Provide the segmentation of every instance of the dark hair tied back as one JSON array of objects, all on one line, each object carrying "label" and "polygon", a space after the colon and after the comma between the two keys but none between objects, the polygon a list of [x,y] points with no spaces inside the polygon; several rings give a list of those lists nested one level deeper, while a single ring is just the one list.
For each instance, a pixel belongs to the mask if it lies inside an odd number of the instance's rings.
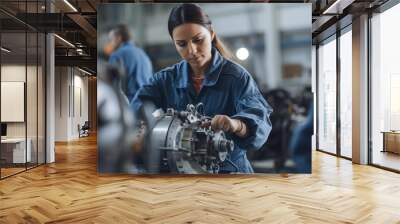
[{"label": "dark hair tied back", "polygon": [[[178,26],[187,23],[193,23],[201,25],[209,30],[210,32],[213,31],[212,23],[207,14],[203,11],[201,7],[196,4],[190,3],[185,3],[180,5],[173,8],[170,13],[168,21],[168,30],[171,38],[173,38],[172,34],[174,29]],[[219,38],[215,35],[214,39],[212,40],[212,44],[220,53],[223,57],[228,58],[232,58],[231,53],[227,49]]]}]

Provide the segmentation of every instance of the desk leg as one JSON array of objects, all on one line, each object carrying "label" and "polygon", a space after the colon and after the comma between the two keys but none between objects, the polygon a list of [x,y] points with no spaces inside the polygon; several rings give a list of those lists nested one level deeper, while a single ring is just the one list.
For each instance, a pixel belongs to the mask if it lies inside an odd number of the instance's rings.
[{"label": "desk leg", "polygon": [[381,152],[386,152],[385,148],[386,150],[386,143],[385,138],[386,140],[385,135],[385,133],[381,133],[383,134],[383,148]]}]

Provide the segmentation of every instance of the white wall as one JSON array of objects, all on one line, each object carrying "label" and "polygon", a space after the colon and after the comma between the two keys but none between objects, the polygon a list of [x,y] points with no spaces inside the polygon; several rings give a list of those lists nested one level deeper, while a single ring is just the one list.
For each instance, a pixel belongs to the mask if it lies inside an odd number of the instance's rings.
[{"label": "white wall", "polygon": [[[25,69],[26,69],[25,65],[20,65],[16,64],[14,65],[2,65],[1,68],[1,77],[2,81],[21,81],[25,82],[25,76],[26,72]],[[28,68],[29,70],[29,65]]]},{"label": "white wall", "polygon": [[[38,67],[29,65],[25,67],[25,64],[3,64],[1,67],[1,81],[21,82],[25,82],[26,86],[26,106],[24,105],[21,112],[26,114],[26,120],[22,122],[7,122],[7,137],[14,138],[24,138],[26,135],[31,141],[31,148],[33,161],[36,162],[36,154],[38,149],[39,157],[39,163],[44,163],[45,143],[44,134],[45,134],[44,127],[45,123],[44,112],[44,102],[45,98],[44,93],[44,84],[43,80],[44,76],[41,65]],[[10,108],[4,107],[0,110],[13,110]],[[7,96],[2,95],[2,98]],[[6,111],[9,112],[13,111]]]},{"label": "white wall", "polygon": [[[2,65],[1,68],[1,81],[11,81],[26,82],[25,77],[26,73],[26,69],[28,69],[28,74],[33,68],[32,66],[28,66],[28,68],[25,67],[25,65],[11,64],[9,65]],[[10,137],[25,137],[25,122],[7,122],[7,136]],[[7,110],[7,108],[1,108],[1,110]],[[28,94],[28,96],[30,95],[32,94]]]},{"label": "white wall", "polygon": [[[85,75],[75,68],[69,67],[56,67],[56,79],[55,108],[56,130],[55,141],[67,141],[79,138],[78,137],[78,124],[83,125],[88,119],[88,78],[82,75]],[[80,105],[82,111],[80,112]]]},{"label": "white wall", "polygon": [[69,80],[68,71],[70,70],[66,67],[56,67],[55,70],[55,109],[55,141],[68,141],[68,128],[67,121],[69,116],[68,107],[69,107],[68,102],[69,98],[68,94]]},{"label": "white wall", "polygon": [[75,69],[74,72],[74,84],[73,82],[74,88],[73,96],[74,102],[74,113],[71,114],[73,115],[72,124],[71,135],[75,138],[79,136],[78,130],[77,128],[78,124],[83,125],[85,121],[88,121],[88,80],[87,76],[83,77],[81,72]]},{"label": "white wall", "polygon": [[[13,64],[15,65],[2,65],[1,68],[1,80],[4,81],[20,81],[25,82],[26,67],[23,65]],[[9,122],[11,123],[7,123],[7,136],[10,137],[25,137],[25,123],[23,122]],[[1,108],[1,110],[7,110],[7,108]]]}]

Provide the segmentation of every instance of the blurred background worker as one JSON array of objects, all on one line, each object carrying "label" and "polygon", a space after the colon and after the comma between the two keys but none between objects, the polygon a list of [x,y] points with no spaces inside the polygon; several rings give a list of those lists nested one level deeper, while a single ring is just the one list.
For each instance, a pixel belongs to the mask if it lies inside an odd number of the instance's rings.
[{"label": "blurred background worker", "polygon": [[311,100],[308,110],[307,116],[305,120],[294,128],[290,141],[289,146],[289,150],[293,159],[296,164],[296,168],[295,168],[294,172],[303,173],[311,173],[311,150],[309,150],[311,147],[311,141],[307,138],[312,135],[313,131],[313,103]]},{"label": "blurred background worker", "polygon": [[150,60],[146,53],[141,49],[136,46],[131,40],[130,32],[127,26],[123,24],[120,24],[111,29],[109,33],[109,37],[110,41],[106,49],[107,53],[110,54],[109,63],[115,65],[122,67],[126,75],[120,81],[120,87],[122,91],[126,96],[129,103],[132,99],[139,88],[146,83],[153,73],[152,65]]}]

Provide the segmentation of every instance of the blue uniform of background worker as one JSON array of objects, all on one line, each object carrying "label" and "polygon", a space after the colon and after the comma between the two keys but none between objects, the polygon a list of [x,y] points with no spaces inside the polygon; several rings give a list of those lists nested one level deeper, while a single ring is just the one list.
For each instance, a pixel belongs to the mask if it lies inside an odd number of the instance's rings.
[{"label": "blue uniform of background worker", "polygon": [[111,44],[113,51],[109,59],[109,63],[118,65],[122,66],[126,75],[122,81],[121,79],[121,88],[123,92],[126,96],[129,102],[130,102],[139,88],[143,85],[148,82],[153,73],[152,65],[150,59],[142,49],[136,47],[134,43],[130,42],[130,36],[128,28],[124,25],[118,25],[111,30],[109,35]]},{"label": "blue uniform of background worker", "polygon": [[271,107],[267,104],[249,73],[241,66],[223,57],[226,53],[220,41],[216,36],[207,15],[196,4],[182,4],[171,11],[168,26],[171,36],[179,53],[184,60],[155,74],[151,79],[149,84],[144,85],[139,91],[133,100],[131,105],[137,112],[145,101],[151,101],[158,107],[163,109],[172,108],[185,111],[187,104],[203,103],[205,115],[212,117],[211,126],[214,130],[222,130],[226,132],[228,138],[233,140],[235,145],[234,151],[229,155],[229,159],[234,163],[236,167],[225,161],[219,173],[239,172],[252,174],[253,170],[246,156],[246,150],[257,150],[264,144],[271,130],[271,123],[268,116],[272,111]]},{"label": "blue uniform of background worker", "polygon": [[311,173],[311,150],[312,146],[311,141],[311,137],[313,133],[313,102],[311,102],[308,109],[308,113],[306,118],[304,122],[300,123],[299,125],[295,127],[292,133],[292,136],[290,140],[289,149],[292,155],[293,159],[295,163],[295,172],[300,173]]}]

